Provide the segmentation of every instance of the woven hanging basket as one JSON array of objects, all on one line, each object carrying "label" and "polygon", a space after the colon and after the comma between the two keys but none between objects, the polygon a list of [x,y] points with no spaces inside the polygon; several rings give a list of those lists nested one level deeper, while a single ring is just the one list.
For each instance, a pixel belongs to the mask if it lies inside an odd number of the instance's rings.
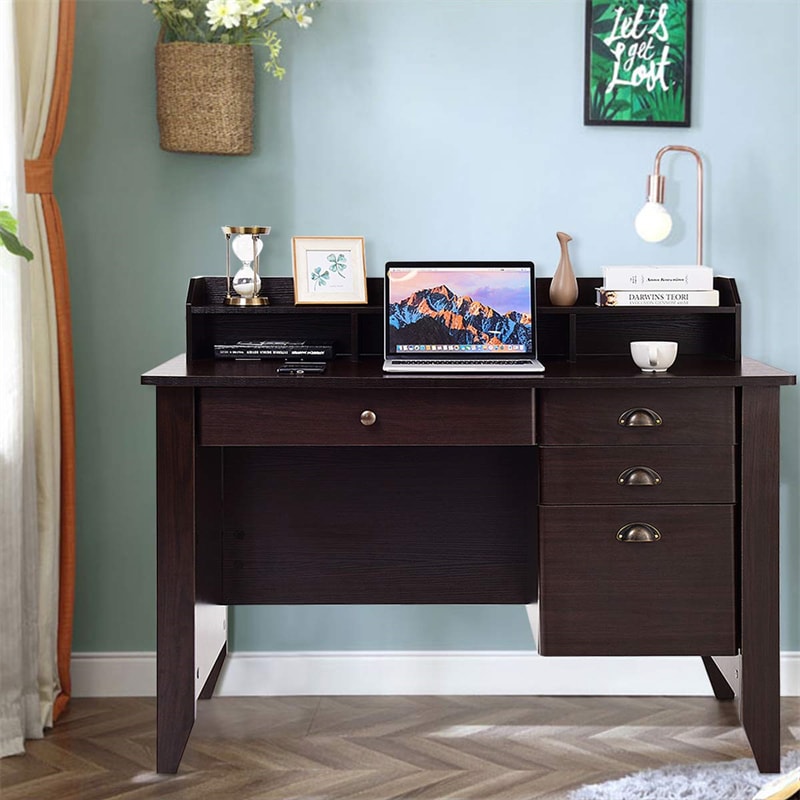
[{"label": "woven hanging basket", "polygon": [[248,154],[252,152],[253,99],[254,89],[254,61],[251,46],[184,42],[159,42],[156,46],[157,109],[161,148],[168,151],[219,154]]}]

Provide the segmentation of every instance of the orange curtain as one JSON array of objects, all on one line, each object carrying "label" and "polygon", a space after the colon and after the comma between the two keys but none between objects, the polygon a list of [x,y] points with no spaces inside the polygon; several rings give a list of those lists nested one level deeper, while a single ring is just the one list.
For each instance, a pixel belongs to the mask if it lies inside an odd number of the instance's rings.
[{"label": "orange curtain", "polygon": [[60,0],[57,53],[51,101],[43,143],[39,157],[25,162],[26,193],[40,195],[50,256],[56,315],[58,351],[61,443],[60,484],[59,618],[58,625],[57,660],[61,691],[55,701],[53,718],[57,719],[67,706],[71,691],[70,665],[73,625],[75,573],[75,454],[74,379],[69,285],[66,252],[60,211],[53,192],[53,162],[61,142],[67,113],[73,59],[76,0]]}]

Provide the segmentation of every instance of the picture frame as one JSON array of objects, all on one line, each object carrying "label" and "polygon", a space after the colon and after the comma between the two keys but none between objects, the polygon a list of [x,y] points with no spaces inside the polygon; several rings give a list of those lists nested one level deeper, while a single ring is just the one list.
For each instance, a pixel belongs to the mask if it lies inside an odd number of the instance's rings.
[{"label": "picture frame", "polygon": [[315,236],[294,236],[292,240],[294,287],[295,304],[367,304],[365,246],[364,237],[335,236],[331,237]]},{"label": "picture frame", "polygon": [[692,0],[586,0],[584,115],[584,125],[671,127],[689,127],[691,123],[691,84]]}]

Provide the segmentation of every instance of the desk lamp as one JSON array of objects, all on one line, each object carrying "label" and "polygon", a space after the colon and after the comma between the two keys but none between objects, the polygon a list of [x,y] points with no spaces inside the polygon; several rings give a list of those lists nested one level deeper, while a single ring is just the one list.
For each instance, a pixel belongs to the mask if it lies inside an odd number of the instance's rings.
[{"label": "desk lamp", "polygon": [[689,152],[695,157],[697,165],[697,264],[702,266],[703,260],[703,164],[699,152],[691,147],[679,145],[669,145],[660,149],[655,157],[654,173],[648,176],[647,189],[647,201],[635,218],[635,229],[642,239],[649,242],[658,242],[667,238],[672,228],[672,219],[663,204],[665,179],[660,173],[660,162],[665,153],[671,151]]},{"label": "desk lamp", "polygon": [[[226,294],[224,305],[254,306],[269,305],[269,298],[260,295],[261,283],[259,272],[259,256],[264,246],[260,236],[270,234],[270,228],[263,226],[223,226],[222,230],[226,238]],[[242,262],[242,266],[231,280],[230,267],[230,249]],[[235,238],[230,238],[235,234]]]}]

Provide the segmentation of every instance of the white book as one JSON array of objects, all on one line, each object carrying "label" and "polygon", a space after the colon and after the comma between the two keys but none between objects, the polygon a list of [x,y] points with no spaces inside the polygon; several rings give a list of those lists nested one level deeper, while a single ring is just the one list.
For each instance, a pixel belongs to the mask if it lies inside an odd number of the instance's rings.
[{"label": "white book", "polygon": [[606,266],[602,267],[604,288],[627,290],[677,290],[696,291],[713,289],[713,271],[709,266]]},{"label": "white book", "polygon": [[598,287],[596,291],[596,306],[620,307],[627,306],[719,306],[719,290],[691,291],[675,291],[671,290],[663,291],[650,290],[640,291],[632,291],[612,289],[605,287]]}]

